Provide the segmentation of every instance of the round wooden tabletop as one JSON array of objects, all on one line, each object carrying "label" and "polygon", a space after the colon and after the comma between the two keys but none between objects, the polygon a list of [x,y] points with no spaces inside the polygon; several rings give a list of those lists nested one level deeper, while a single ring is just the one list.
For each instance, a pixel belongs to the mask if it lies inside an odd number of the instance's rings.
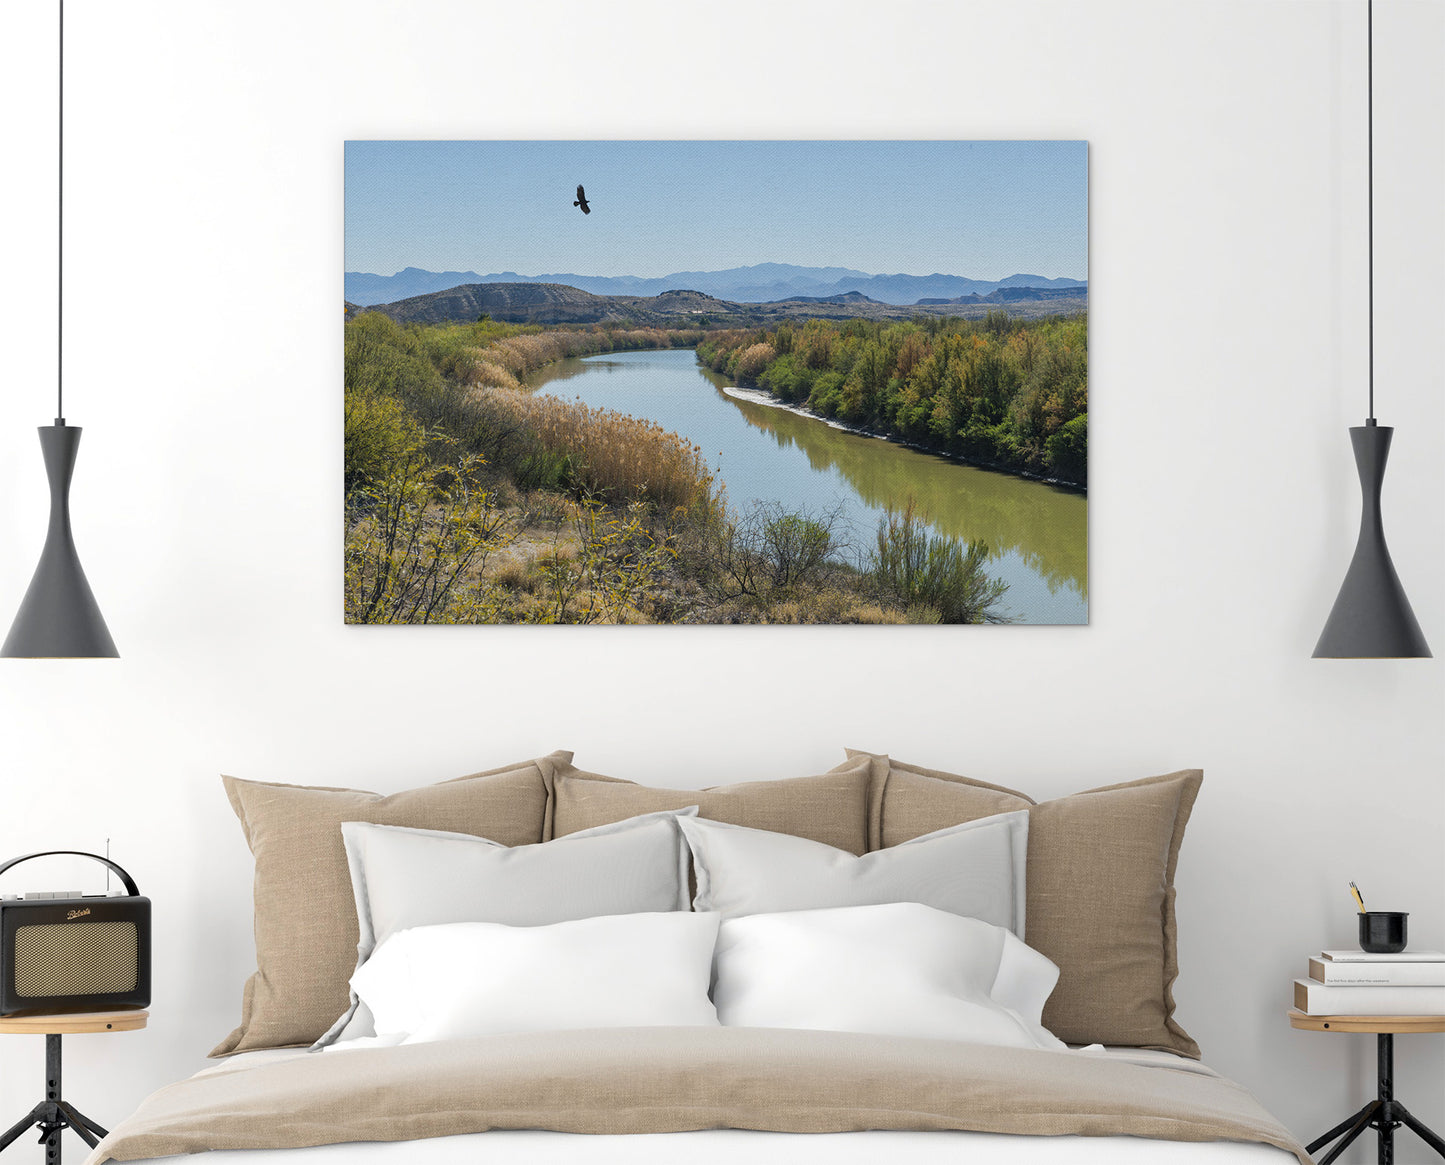
[{"label": "round wooden tabletop", "polygon": [[1445,1032],[1445,1015],[1367,1016],[1311,1015],[1291,1008],[1288,1015],[1292,1027],[1303,1030],[1385,1034]]},{"label": "round wooden tabletop", "polygon": [[0,1017],[0,1034],[85,1034],[137,1030],[146,1027],[149,1013],[146,1009],[123,1011],[43,1015],[8,1016]]}]

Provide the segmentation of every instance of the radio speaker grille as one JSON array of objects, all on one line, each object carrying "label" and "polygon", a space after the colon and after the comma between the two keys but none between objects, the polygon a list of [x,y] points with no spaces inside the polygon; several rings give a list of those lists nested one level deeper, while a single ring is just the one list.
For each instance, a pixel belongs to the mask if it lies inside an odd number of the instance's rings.
[{"label": "radio speaker grille", "polygon": [[19,926],[15,932],[14,981],[16,995],[27,998],[124,993],[137,987],[138,933],[134,922],[98,922]]}]

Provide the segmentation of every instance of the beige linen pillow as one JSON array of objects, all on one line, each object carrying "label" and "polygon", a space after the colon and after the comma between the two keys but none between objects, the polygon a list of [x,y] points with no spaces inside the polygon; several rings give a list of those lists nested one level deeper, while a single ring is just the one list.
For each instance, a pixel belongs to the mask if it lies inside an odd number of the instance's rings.
[{"label": "beige linen pillow", "polygon": [[844,768],[866,757],[871,761],[869,804],[869,851],[887,848],[945,827],[933,823],[948,818],[948,826],[1030,807],[1036,803],[1029,796],[1011,789],[893,760],[889,756],[848,749]]},{"label": "beige linen pillow", "polygon": [[209,1054],[219,1056],[261,1048],[308,1045],[323,1035],[349,1006],[348,980],[355,966],[359,928],[340,823],[354,821],[474,834],[511,847],[542,841],[552,767],[571,762],[571,752],[559,752],[540,759],[386,796],[353,789],[277,784],[222,778],[255,859],[254,922],[257,968],[244,987],[241,1025]]},{"label": "beige linen pillow", "polygon": [[547,837],[558,837],[648,813],[699,806],[699,817],[811,839],[859,855],[867,851],[868,798],[873,758],[864,755],[823,775],[768,781],[758,781],[694,790],[649,787],[560,765],[552,777],[551,828]]},{"label": "beige linen pillow", "polygon": [[[1026,935],[1028,943],[1060,966],[1060,980],[1044,1011],[1044,1025],[1066,1042],[1161,1048],[1198,1058],[1199,1046],[1174,1020],[1172,986],[1178,974],[1174,879],[1182,838],[1204,774],[1197,769],[1103,787],[1038,804],[1012,790],[875,756],[888,764],[880,789],[876,772],[869,837],[886,847],[947,826],[1025,806],[1029,808]],[[874,755],[848,750],[849,759]]]}]

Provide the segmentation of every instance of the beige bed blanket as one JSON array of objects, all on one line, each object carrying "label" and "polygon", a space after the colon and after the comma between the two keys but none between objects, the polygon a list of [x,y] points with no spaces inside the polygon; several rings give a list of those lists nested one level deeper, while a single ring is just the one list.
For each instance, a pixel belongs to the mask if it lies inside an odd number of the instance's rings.
[{"label": "beige bed blanket", "polygon": [[292,1148],[351,1141],[394,1141],[503,1129],[538,1129],[578,1133],[644,1133],[726,1128],[808,1133],[890,1129],[955,1130],[1045,1135],[1134,1136],[1182,1141],[1241,1140],[1278,1146],[1310,1162],[1301,1145],[1241,1087],[1219,1076],[1127,1063],[1101,1054],[1004,1049],[939,1040],[903,1039],[847,1033],[737,1028],[644,1028],[538,1033],[305,1055],[229,1071],[205,1073],[157,1091],[101,1143],[90,1164],[223,1149]]}]

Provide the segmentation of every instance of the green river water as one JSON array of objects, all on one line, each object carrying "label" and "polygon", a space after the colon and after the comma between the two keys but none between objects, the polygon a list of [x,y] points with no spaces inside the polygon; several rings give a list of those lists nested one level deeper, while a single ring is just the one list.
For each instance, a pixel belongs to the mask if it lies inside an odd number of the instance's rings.
[{"label": "green river water", "polygon": [[888,509],[901,510],[911,497],[935,531],[966,540],[983,539],[994,553],[987,570],[1010,584],[1002,605],[1018,622],[1030,624],[1079,624],[1087,622],[1087,496],[1042,482],[968,466],[884,439],[862,435],[764,401],[774,399],[745,389],[701,366],[690,348],[613,353],[549,364],[528,382],[533,389],[651,420],[699,445],[727,488],[728,504],[740,510],[753,500],[777,501],[790,509],[820,513],[840,507],[852,544],[865,551],[874,544],[878,522]]}]

